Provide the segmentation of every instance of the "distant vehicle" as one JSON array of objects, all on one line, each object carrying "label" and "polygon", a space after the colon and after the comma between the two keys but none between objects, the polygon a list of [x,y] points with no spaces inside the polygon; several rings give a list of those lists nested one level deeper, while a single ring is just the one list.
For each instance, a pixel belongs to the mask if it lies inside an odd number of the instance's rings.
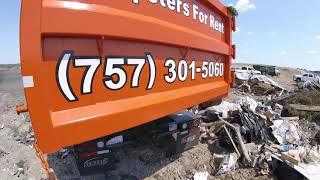
[{"label": "distant vehicle", "polygon": [[236,69],[235,72],[237,73],[241,73],[256,74],[261,74],[261,72],[254,69],[254,68],[248,66],[244,66],[242,67],[240,68],[242,69]]},{"label": "distant vehicle", "polygon": [[253,68],[258,71],[259,71],[264,75],[279,76],[280,74],[279,70],[276,67],[276,66],[259,65],[258,65],[253,65]]},{"label": "distant vehicle", "polygon": [[310,73],[306,73],[302,75],[295,75],[293,76],[293,80],[297,82],[305,82],[309,80],[312,81],[317,81],[318,79],[314,74]]}]

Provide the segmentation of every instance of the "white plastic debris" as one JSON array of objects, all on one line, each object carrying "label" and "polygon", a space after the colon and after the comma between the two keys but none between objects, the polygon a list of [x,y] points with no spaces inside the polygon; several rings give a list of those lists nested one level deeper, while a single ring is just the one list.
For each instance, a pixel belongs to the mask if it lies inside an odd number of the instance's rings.
[{"label": "white plastic debris", "polygon": [[207,109],[207,110],[214,111],[220,113],[222,113],[222,117],[224,118],[228,117],[228,112],[230,111],[234,111],[241,110],[241,108],[239,104],[236,104],[225,101],[221,101],[223,102],[219,105],[217,106],[212,106]]},{"label": "white plastic debris", "polygon": [[237,79],[244,80],[249,80],[252,75],[253,74],[246,73],[242,73],[236,72],[235,74]]},{"label": "white plastic debris", "polygon": [[253,99],[249,97],[243,97],[238,100],[238,104],[242,105],[240,106],[244,105],[249,107],[251,111],[255,112],[257,107],[258,107],[259,103]]},{"label": "white plastic debris", "polygon": [[286,121],[280,120],[277,120],[273,121],[274,125],[272,126],[271,127],[273,131],[274,132],[272,132],[274,136],[281,145],[284,144],[299,144],[300,138],[300,136],[298,130],[295,125]]},{"label": "white plastic debris", "polygon": [[267,84],[277,87],[281,89],[286,90],[286,89],[281,86],[277,83],[268,77],[264,75],[255,74],[253,75],[254,74],[244,73],[235,73],[236,77],[237,78],[241,80],[245,80],[256,79]]},{"label": "white plastic debris", "polygon": [[196,172],[194,176],[193,175],[194,180],[207,180],[207,179],[209,175],[210,174],[206,171],[207,172]]},{"label": "white plastic debris", "polygon": [[250,78],[253,79],[257,79],[261,82],[263,82],[270,85],[277,87],[281,89],[286,89],[284,88],[274,81],[268,77],[264,75],[254,75]]},{"label": "white plastic debris", "polygon": [[221,164],[219,169],[217,173],[216,172],[216,176],[218,176],[225,173],[230,171],[235,170],[235,167],[237,159],[234,158],[232,154],[230,154],[226,159],[223,164]]},{"label": "white plastic debris", "polygon": [[303,83],[303,88],[308,88],[312,86],[314,84],[309,80],[307,80],[307,81]]}]

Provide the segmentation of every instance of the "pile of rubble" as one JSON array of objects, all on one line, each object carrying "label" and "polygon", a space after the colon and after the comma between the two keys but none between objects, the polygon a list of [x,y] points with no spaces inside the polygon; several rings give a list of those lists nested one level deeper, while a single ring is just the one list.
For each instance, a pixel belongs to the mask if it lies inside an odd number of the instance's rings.
[{"label": "pile of rubble", "polygon": [[258,102],[251,98],[247,97],[243,97],[234,103],[224,101],[218,106],[210,107],[203,111],[199,112],[203,120],[202,127],[202,140],[212,140],[216,139],[222,147],[232,150],[234,152],[222,156],[220,164],[215,173],[218,175],[234,170],[239,166],[255,168],[256,172],[256,176],[286,176],[289,174],[294,175],[294,179],[300,179],[297,177],[312,179],[320,178],[320,153],[318,143],[314,140],[319,133],[320,127],[315,123],[303,119],[298,116],[292,117],[282,117],[282,112],[285,107],[275,101],[267,102]]},{"label": "pile of rubble", "polygon": [[264,75],[255,74],[243,73],[235,73],[236,79],[236,85],[238,89],[245,93],[252,93],[255,95],[268,95],[276,93],[281,94],[286,91],[288,91],[283,87],[279,85],[279,84],[268,77]]},{"label": "pile of rubble", "polygon": [[[264,75],[243,73],[235,73],[236,77],[235,88],[232,90],[233,94],[241,95],[230,101],[223,101],[220,105],[210,107],[203,111],[199,112],[203,120],[202,127],[202,141],[217,141],[220,146],[231,151],[226,154],[215,154],[218,164],[214,174],[219,177],[224,174],[229,174],[233,171],[240,170],[244,168],[255,168],[255,177],[268,176],[269,178],[276,177],[280,179],[320,179],[320,150],[319,146],[320,140],[320,87],[319,82],[312,82],[310,81],[297,83],[297,89],[290,92],[286,89],[270,78]],[[196,180],[198,176],[203,178],[206,174],[202,173],[194,175]]]}]

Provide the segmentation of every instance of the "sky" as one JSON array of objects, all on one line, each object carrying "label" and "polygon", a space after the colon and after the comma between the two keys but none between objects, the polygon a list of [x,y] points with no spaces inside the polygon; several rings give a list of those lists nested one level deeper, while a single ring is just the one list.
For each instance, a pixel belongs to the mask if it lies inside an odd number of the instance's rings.
[{"label": "sky", "polygon": [[[311,70],[320,70],[320,22],[319,18],[320,0],[225,0],[221,1],[226,5],[233,5],[239,12],[237,19],[237,31],[234,35],[233,40],[237,47],[237,59],[233,62],[242,63],[268,64],[301,68],[305,68]],[[19,63],[20,59],[19,54],[19,28],[20,6],[20,0],[5,0],[0,7],[0,26],[1,30],[0,37],[1,42],[0,47],[2,54],[0,60],[0,64],[10,64]]]},{"label": "sky", "polygon": [[305,68],[311,70],[320,70],[320,22],[319,18],[320,0],[223,0],[224,5],[232,5],[238,10],[239,14],[237,18],[237,31],[233,37],[234,43],[237,47],[237,58],[235,62],[253,63],[279,65],[288,67]]}]

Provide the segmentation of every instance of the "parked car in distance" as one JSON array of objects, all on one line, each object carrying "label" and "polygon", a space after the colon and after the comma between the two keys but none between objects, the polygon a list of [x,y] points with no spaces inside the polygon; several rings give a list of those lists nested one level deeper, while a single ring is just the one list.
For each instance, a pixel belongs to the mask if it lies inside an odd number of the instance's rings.
[{"label": "parked car in distance", "polygon": [[314,74],[310,73],[306,73],[302,75],[295,75],[293,76],[293,80],[297,82],[305,82],[309,80],[312,81],[317,81],[318,79]]},{"label": "parked car in distance", "polygon": [[252,67],[247,66],[243,66],[243,67],[240,68],[242,69],[236,69],[235,72],[237,73],[241,73],[256,74],[261,74],[261,72],[256,70]]},{"label": "parked car in distance", "polygon": [[279,76],[280,74],[280,73],[276,66],[260,65],[253,65],[253,68],[258,71],[259,71],[264,75]]}]

